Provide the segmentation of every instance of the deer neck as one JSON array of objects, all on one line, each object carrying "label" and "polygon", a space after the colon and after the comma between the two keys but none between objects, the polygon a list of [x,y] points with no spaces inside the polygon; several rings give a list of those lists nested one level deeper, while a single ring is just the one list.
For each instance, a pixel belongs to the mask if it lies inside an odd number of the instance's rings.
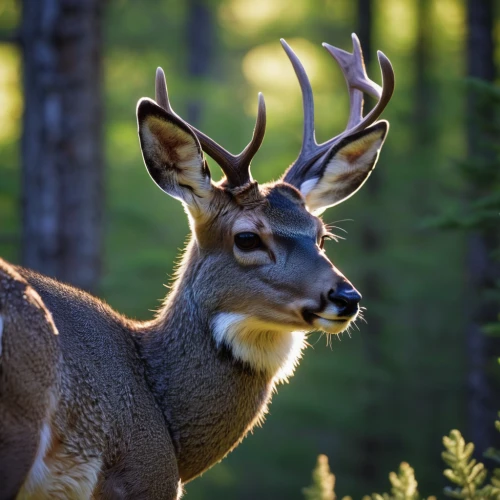
[{"label": "deer neck", "polygon": [[197,258],[196,248],[190,244],[181,265],[180,276],[155,320],[147,324],[146,330],[140,338],[139,343],[147,369],[148,381],[164,414],[177,451],[180,476],[184,483],[198,475],[221,459],[239,443],[253,426],[263,419],[274,387],[279,378],[275,372],[257,369],[237,356],[227,344],[217,341],[225,325],[229,328],[235,328],[235,322],[221,321],[217,308],[217,300],[204,296],[200,280],[203,280],[205,263]]}]

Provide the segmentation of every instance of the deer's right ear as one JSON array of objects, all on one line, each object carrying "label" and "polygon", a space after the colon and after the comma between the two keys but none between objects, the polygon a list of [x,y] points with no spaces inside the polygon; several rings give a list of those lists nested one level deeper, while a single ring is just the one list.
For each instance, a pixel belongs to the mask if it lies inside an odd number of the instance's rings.
[{"label": "deer's right ear", "polygon": [[213,187],[208,166],[204,158],[199,141],[189,126],[176,116],[166,111],[150,99],[144,98],[138,102],[137,110],[138,130],[142,152],[145,164],[150,175],[156,184],[166,193],[182,201],[192,210],[197,208],[212,197]]}]

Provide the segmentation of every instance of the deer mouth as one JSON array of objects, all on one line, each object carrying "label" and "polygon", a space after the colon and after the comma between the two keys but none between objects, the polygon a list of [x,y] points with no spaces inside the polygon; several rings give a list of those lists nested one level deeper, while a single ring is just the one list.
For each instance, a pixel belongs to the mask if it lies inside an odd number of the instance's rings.
[{"label": "deer mouth", "polygon": [[315,329],[323,331],[330,334],[338,334],[345,330],[356,316],[350,317],[340,317],[335,314],[329,314],[325,311],[317,311],[303,310],[303,316],[304,320]]}]

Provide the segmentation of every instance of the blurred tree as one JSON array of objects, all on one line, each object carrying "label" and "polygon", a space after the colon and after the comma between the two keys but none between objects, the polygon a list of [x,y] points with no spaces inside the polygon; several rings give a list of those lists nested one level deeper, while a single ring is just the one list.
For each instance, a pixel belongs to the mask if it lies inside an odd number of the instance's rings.
[{"label": "blurred tree", "polygon": [[433,28],[431,16],[432,2],[429,0],[420,0],[417,4],[416,10],[417,16],[417,37],[415,51],[415,82],[414,87],[415,95],[414,106],[415,140],[417,148],[424,148],[428,147],[429,143],[434,141],[434,132],[431,119],[432,101],[432,85],[428,73],[428,69],[432,55],[431,51],[432,47]]},{"label": "blurred tree", "polygon": [[[213,56],[213,48],[215,41],[215,32],[213,6],[202,0],[188,0],[186,4],[188,12],[186,26],[186,45],[188,49],[187,58],[187,69],[190,80],[199,83],[205,79],[210,75]],[[187,111],[186,120],[194,126],[199,126],[203,103],[197,92],[196,95],[192,95],[187,105]]]},{"label": "blurred tree", "polygon": [[23,264],[46,274],[90,290],[96,289],[100,272],[102,249],[103,161],[101,137],[103,115],[101,96],[101,23],[103,3],[99,0],[24,0],[22,7],[21,41],[23,50],[25,103],[22,146]]},{"label": "blurred tree", "polygon": [[[490,423],[493,418],[498,403],[492,378],[488,374],[487,365],[493,361],[493,342],[484,335],[482,328],[485,324],[497,320],[498,304],[493,298],[491,292],[496,288],[500,278],[499,264],[493,257],[493,252],[500,247],[500,235],[497,224],[492,227],[475,227],[470,233],[468,239],[468,285],[466,293],[469,315],[469,323],[467,333],[467,349],[469,362],[468,381],[469,398],[468,403],[469,435],[475,443],[478,450],[484,450],[493,440]],[[468,97],[468,115],[467,128],[469,164],[466,169],[466,180],[468,184],[470,201],[474,202],[491,194],[494,179],[498,179],[498,166],[495,161],[496,137],[492,137],[495,108],[491,106],[485,106],[475,88],[471,85]],[[493,0],[468,0],[467,5],[468,20],[467,55],[468,76],[491,83],[495,77],[494,48],[493,38],[494,6]],[[478,123],[479,116],[482,126]]]},{"label": "blurred tree", "polygon": [[[373,306],[370,310],[369,326],[363,339],[365,358],[370,370],[374,369],[381,362],[380,337],[383,327],[381,313],[377,312],[377,304],[381,301],[379,272],[375,266],[370,266],[365,269],[363,277],[363,294]],[[375,398],[368,396],[363,410],[364,430],[360,444],[361,456],[359,464],[361,475],[369,485],[373,485],[381,473],[378,458],[381,444],[380,439],[370,424],[374,414],[377,410],[377,404]],[[363,50],[364,59],[368,74],[372,76],[370,70],[372,60],[373,0],[357,0],[357,31]],[[364,255],[373,255],[382,250],[382,229],[375,216],[368,214],[364,220],[361,230],[361,242]],[[381,182],[384,169],[377,169],[376,173],[371,176],[365,187],[367,200],[370,205],[376,206],[379,202]],[[377,381],[372,379],[366,379],[366,393],[370,395],[379,392]],[[373,106],[373,101],[369,100],[364,103],[364,113],[367,114]]]}]

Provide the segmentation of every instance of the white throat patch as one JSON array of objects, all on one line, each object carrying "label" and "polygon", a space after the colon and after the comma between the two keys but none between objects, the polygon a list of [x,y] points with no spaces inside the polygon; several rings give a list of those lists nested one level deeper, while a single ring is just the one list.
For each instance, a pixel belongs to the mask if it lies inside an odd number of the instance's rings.
[{"label": "white throat patch", "polygon": [[287,330],[278,328],[274,325],[243,314],[233,313],[219,313],[212,319],[212,333],[216,342],[217,346],[225,345],[231,349],[233,355],[238,359],[249,364],[253,368],[274,377],[276,382],[285,382],[293,373],[302,355],[302,351],[307,346],[305,332],[301,331],[291,332]]}]

